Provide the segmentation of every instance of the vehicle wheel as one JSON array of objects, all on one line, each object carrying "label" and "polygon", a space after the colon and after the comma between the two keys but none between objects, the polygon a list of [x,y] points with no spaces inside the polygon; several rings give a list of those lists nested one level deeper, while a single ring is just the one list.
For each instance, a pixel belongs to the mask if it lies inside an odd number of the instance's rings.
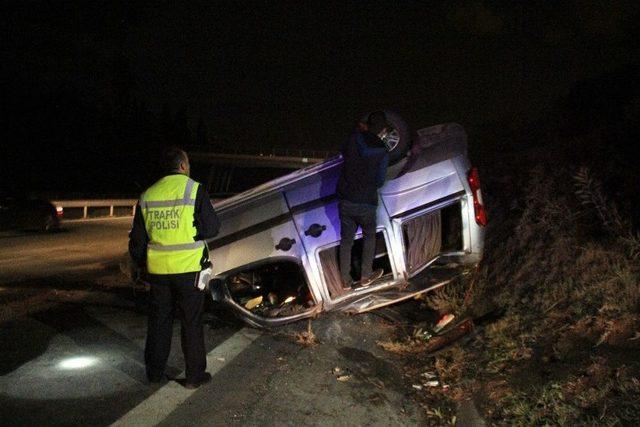
[{"label": "vehicle wheel", "polygon": [[[411,134],[407,123],[395,112],[387,110],[383,110],[388,121],[394,128],[391,134],[392,144],[392,148],[389,152],[389,161],[390,165],[395,163],[403,157],[410,147],[411,143]],[[362,121],[366,122],[370,113],[363,117]]]},{"label": "vehicle wheel", "polygon": [[53,230],[55,228],[56,224],[56,219],[54,215],[53,214],[49,214],[44,218],[42,222],[41,229],[44,232],[49,232]]}]

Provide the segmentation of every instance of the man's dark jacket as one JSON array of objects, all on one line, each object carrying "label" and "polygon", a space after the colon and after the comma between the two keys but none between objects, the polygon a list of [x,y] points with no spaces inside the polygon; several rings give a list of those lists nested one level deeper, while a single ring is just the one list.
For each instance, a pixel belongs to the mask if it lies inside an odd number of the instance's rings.
[{"label": "man's dark jacket", "polygon": [[381,141],[377,136],[367,132],[354,132],[346,142],[342,150],[343,160],[342,170],[337,189],[338,199],[364,204],[377,205],[378,201],[377,189],[383,185],[388,163],[388,154]]}]

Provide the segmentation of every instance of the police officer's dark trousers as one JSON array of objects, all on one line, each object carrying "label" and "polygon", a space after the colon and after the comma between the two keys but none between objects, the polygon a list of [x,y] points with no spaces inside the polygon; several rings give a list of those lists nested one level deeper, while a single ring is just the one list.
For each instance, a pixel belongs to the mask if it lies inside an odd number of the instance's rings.
[{"label": "police officer's dark trousers", "polygon": [[181,274],[157,275],[148,275],[150,285],[150,301],[147,339],[145,349],[145,360],[148,378],[152,381],[162,379],[170,351],[173,325],[174,310],[177,310],[177,314],[181,322],[181,343],[186,365],[186,382],[195,382],[204,374],[206,367],[206,359],[202,321],[204,306],[205,293],[194,286],[195,277],[197,273],[185,273]]}]

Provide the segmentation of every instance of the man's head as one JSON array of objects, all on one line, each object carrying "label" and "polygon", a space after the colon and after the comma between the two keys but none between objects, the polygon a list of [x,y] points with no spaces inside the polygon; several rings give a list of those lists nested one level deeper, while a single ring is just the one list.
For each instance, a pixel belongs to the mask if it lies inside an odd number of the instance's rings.
[{"label": "man's head", "polygon": [[393,128],[388,122],[385,113],[382,111],[377,111],[370,114],[367,119],[367,127],[369,132],[378,136],[381,138],[386,133],[392,130]]},{"label": "man's head", "polygon": [[189,176],[190,172],[190,166],[188,157],[186,152],[177,147],[168,147],[162,152],[161,166],[164,172],[168,174],[171,173],[180,173]]}]

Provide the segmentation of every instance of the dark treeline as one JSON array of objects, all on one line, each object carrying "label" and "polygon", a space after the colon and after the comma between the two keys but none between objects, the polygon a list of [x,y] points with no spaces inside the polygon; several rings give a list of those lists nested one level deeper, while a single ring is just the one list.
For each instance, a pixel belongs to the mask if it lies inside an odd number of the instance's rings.
[{"label": "dark treeline", "polygon": [[[9,96],[3,106],[4,131],[3,148],[7,153],[1,184],[3,191],[35,192],[56,197],[135,196],[158,175],[154,168],[155,156],[167,145],[192,146],[197,145],[217,149],[223,145],[209,128],[203,118],[190,111],[190,106],[169,102],[147,102],[131,90],[131,80],[123,77],[98,94],[77,87],[67,86],[46,90],[15,91],[20,95]],[[637,63],[631,63],[614,71],[579,82],[538,117],[519,124],[507,121],[490,121],[477,126],[466,126],[469,133],[472,159],[493,168],[501,167],[486,156],[493,152],[511,152],[516,156],[531,150],[545,150],[567,165],[589,165],[618,194],[637,187],[638,179],[633,173],[640,149],[640,96],[639,67]],[[434,123],[422,122],[423,127]]]},{"label": "dark treeline", "polygon": [[154,167],[155,156],[167,145],[189,146],[207,144],[207,130],[203,120],[197,120],[194,131],[186,106],[165,103],[157,107],[125,93],[118,94],[110,99],[94,102],[75,88],[64,87],[21,99],[2,113],[6,121],[5,148],[8,152],[8,167],[3,169],[2,191],[43,193],[54,197],[108,195],[135,195],[158,175]]},{"label": "dark treeline", "polygon": [[[521,170],[524,175],[533,164],[565,171],[574,176],[581,167],[586,167],[608,198],[616,204],[624,218],[630,219],[640,229],[640,206],[637,202],[637,192],[640,185],[637,163],[640,154],[640,62],[631,62],[615,70],[578,82],[538,117],[520,126],[512,126],[508,123],[492,122],[476,129],[475,138],[471,138],[470,149],[472,161],[481,165],[485,175],[507,176],[514,170]],[[527,192],[533,189],[526,187],[513,188],[514,194]]]}]

